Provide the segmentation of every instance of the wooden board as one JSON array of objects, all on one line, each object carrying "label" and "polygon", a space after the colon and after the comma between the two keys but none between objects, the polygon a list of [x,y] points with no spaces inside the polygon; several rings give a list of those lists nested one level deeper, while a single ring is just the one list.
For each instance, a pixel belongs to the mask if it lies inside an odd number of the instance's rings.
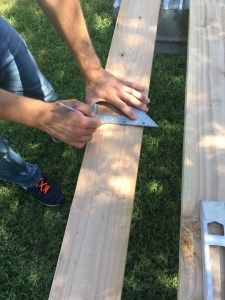
[{"label": "wooden board", "polygon": [[[189,36],[188,65],[186,95],[184,148],[182,200],[181,226],[180,249],[179,276],[179,286],[178,297],[180,300],[195,299],[199,300],[203,298],[202,265],[199,217],[199,200],[225,200],[225,0],[190,0]],[[221,286],[225,288],[224,279],[224,274],[225,270],[224,257],[221,250],[211,248],[211,259],[214,272],[214,291],[215,299],[225,299],[224,291],[221,292]]]},{"label": "wooden board", "polygon": [[[50,299],[83,299],[120,299],[122,288],[130,226],[135,189],[143,129],[135,127],[110,125],[103,125],[98,131],[92,141],[87,145],[70,213],[50,295]],[[149,85],[159,10],[160,0],[123,0],[113,38],[106,69],[121,78],[141,83],[148,89]]]}]

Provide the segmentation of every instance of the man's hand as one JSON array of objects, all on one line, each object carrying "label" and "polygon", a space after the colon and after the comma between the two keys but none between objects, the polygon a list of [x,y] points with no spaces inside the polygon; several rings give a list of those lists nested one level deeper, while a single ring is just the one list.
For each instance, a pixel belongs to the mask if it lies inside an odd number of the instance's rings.
[{"label": "man's hand", "polygon": [[89,36],[82,11],[79,0],[38,0],[38,2],[50,20],[55,26],[57,30],[62,36],[70,48],[73,55],[76,59],[85,78],[87,83],[87,88],[86,88],[88,104],[94,104],[97,100],[106,101],[114,105],[129,117],[135,119],[131,109],[129,106],[133,106],[140,109],[147,111],[147,104],[149,103],[149,99],[144,94],[144,87],[138,84],[120,80],[108,72],[103,69],[93,47]]},{"label": "man's hand", "polygon": [[76,112],[66,111],[63,107],[59,106],[56,102],[48,104],[49,106],[49,114],[45,116],[45,120],[39,128],[45,131],[50,135],[66,143],[81,149],[86,143],[92,139],[93,135],[97,128],[101,125],[101,121],[93,117],[89,106],[76,100],[67,100],[62,102],[63,103],[80,111],[82,113]]},{"label": "man's hand", "polygon": [[147,111],[147,104],[149,103],[149,99],[144,94],[144,87],[138,84],[120,80],[102,68],[100,61],[96,54],[91,42],[87,29],[79,0],[38,0],[38,2],[50,20],[67,43],[73,55],[76,59],[85,78],[87,83],[87,88],[86,88],[88,104],[93,104],[97,100],[106,101],[114,105],[129,117],[135,119],[131,109],[129,106],[133,106],[140,109]]},{"label": "man's hand", "polygon": [[126,81],[120,80],[114,76],[110,73],[102,69],[93,79],[87,82],[86,91],[86,96],[87,102],[90,106],[98,100],[105,101],[114,105],[130,118],[135,119],[135,117],[130,107],[131,106],[138,108],[147,112],[148,110],[147,105],[150,101],[144,94],[145,88],[139,84]]},{"label": "man's hand", "polygon": [[50,135],[68,144],[81,148],[89,141],[91,140],[94,133],[98,127],[102,124],[100,120],[93,117],[89,106],[76,100],[67,100],[62,102],[80,111],[82,113],[68,111],[56,104],[57,102],[48,103],[38,100],[14,94],[0,89],[0,119],[37,128],[46,132]]}]

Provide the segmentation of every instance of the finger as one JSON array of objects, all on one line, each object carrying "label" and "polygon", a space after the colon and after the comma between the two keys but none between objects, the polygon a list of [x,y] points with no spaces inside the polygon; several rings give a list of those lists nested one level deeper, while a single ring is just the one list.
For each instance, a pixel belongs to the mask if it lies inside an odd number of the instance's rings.
[{"label": "finger", "polygon": [[81,130],[80,131],[80,135],[93,135],[96,130],[96,128],[85,128]]},{"label": "finger", "polygon": [[92,114],[90,106],[77,100],[67,100],[62,102],[72,107],[83,113],[85,116],[92,117]]},{"label": "finger", "polygon": [[121,99],[127,103],[133,106],[146,112],[148,111],[148,109],[146,103],[144,103],[140,101],[132,95],[126,92],[123,92],[121,96]]},{"label": "finger", "polygon": [[77,109],[82,112],[85,116],[89,117],[93,117],[94,116],[91,110],[91,107],[88,105],[84,103],[80,102],[78,103],[77,104]]},{"label": "finger", "polygon": [[87,144],[82,142],[80,143],[77,142],[73,144],[70,144],[74,146],[77,148],[81,149]]},{"label": "finger", "polygon": [[147,104],[150,103],[150,99],[142,93],[141,92],[126,86],[125,85],[123,90],[128,93],[130,94],[142,102]]},{"label": "finger", "polygon": [[125,102],[118,98],[114,100],[113,104],[126,115],[130,118],[132,119],[136,119],[136,117],[132,110]]},{"label": "finger", "polygon": [[96,129],[102,125],[101,119],[100,121],[99,119],[92,117],[93,118],[85,117],[84,118],[82,122],[82,126],[80,127],[83,127],[85,129]]},{"label": "finger", "polygon": [[82,142],[73,141],[75,142],[69,141],[70,142],[66,141],[65,143],[72,146],[80,149],[83,148],[86,143]]},{"label": "finger", "polygon": [[93,136],[94,135],[82,135],[84,136],[79,136],[81,137],[77,138],[77,142],[80,143],[86,143],[92,140]]},{"label": "finger", "polygon": [[124,84],[124,85],[129,87],[138,91],[143,92],[145,91],[145,87],[142,85],[134,82],[124,81],[122,79],[121,83]]}]

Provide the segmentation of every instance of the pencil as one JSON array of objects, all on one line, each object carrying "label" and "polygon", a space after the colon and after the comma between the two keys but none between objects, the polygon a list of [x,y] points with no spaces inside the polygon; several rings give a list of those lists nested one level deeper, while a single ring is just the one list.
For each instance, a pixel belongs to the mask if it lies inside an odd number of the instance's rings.
[{"label": "pencil", "polygon": [[83,115],[84,114],[80,111],[72,107],[60,102],[56,103],[63,108],[68,111],[75,112],[79,113]]}]

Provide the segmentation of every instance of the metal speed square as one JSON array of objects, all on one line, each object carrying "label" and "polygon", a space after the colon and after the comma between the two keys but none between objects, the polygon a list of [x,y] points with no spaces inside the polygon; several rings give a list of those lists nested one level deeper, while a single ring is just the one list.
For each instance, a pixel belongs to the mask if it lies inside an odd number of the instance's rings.
[{"label": "metal speed square", "polygon": [[[210,258],[210,246],[225,247],[225,238],[224,234],[225,218],[225,202],[219,201],[201,201],[200,206],[200,214],[201,230],[202,246],[203,268],[203,274],[204,296],[204,300],[213,300],[213,285],[212,266]],[[214,224],[219,226],[223,229],[221,233],[219,231],[215,234],[209,234],[209,225]]]},{"label": "metal speed square", "polygon": [[131,108],[137,119],[133,120],[129,118],[123,114],[117,109],[113,106],[107,103],[101,101],[96,103],[92,106],[92,113],[104,123],[108,124],[125,125],[133,126],[146,127],[158,127],[158,125],[143,111],[135,108]]}]

